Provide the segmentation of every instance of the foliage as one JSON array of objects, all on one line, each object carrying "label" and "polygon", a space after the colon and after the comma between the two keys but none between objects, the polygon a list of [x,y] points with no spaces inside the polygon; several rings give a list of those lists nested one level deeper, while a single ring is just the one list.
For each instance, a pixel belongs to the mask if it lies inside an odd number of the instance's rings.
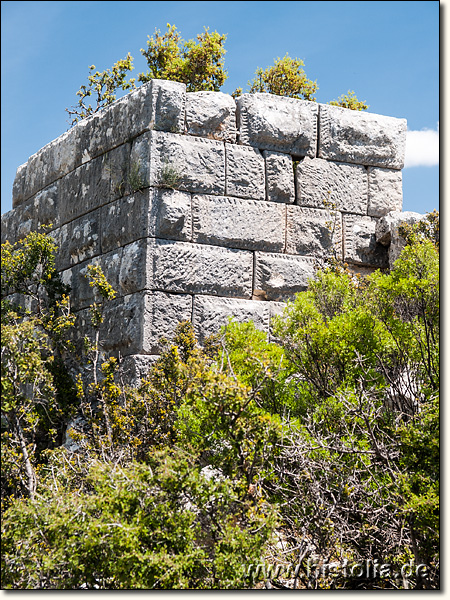
[{"label": "foliage", "polygon": [[73,318],[70,314],[67,290],[61,282],[54,265],[54,253],[56,246],[51,238],[41,233],[31,233],[27,238],[12,245],[8,242],[2,245],[2,339],[1,362],[2,409],[2,502],[14,496],[33,495],[36,488],[36,470],[41,450],[61,444],[65,421],[71,413],[75,398],[62,358],[67,344],[67,333],[73,324]]},{"label": "foliage", "polygon": [[[2,287],[5,299],[2,381],[6,391],[3,474],[8,496],[2,520],[2,579],[7,589],[227,589],[251,587],[259,580],[247,576],[249,565],[274,560],[294,561],[302,567],[286,587],[392,589],[439,587],[439,293],[438,216],[409,230],[408,244],[390,272],[376,272],[363,279],[342,268],[324,269],[274,323],[271,341],[251,323],[239,324],[231,320],[219,335],[198,346],[191,323],[180,323],[172,340],[162,340],[162,352],[138,387],[123,385],[120,360],[103,356],[98,334],[106,305],[115,295],[100,269],[92,266],[88,275],[98,298],[91,308],[93,338],[86,342],[87,367],[77,381],[78,411],[70,426],[71,450],[61,446],[62,437],[51,434],[50,420],[62,424],[75,416],[67,395],[65,406],[53,364],[71,322],[68,304],[62,303],[53,261],[54,245],[48,237],[35,234],[14,247],[5,245]],[[361,579],[340,572],[324,575],[305,571],[305,563],[312,558],[321,564],[389,564],[389,573]],[[28,294],[40,311],[26,312],[12,293]],[[420,573],[400,574],[403,564],[427,565]],[[274,575],[266,586],[284,586]],[[276,536],[284,540],[282,553],[275,545]]]},{"label": "foliage", "polygon": [[218,91],[227,78],[223,58],[226,51],[224,47],[226,36],[215,32],[210,33],[208,28],[204,28],[204,33],[197,35],[197,40],[183,41],[175,26],[167,24],[167,30],[162,36],[160,30],[155,30],[154,36],[148,38],[146,50],[141,49],[141,53],[146,58],[149,69],[147,73],[141,73],[138,78],[140,82],[146,82],[152,79],[165,79],[185,83],[188,92],[203,91]]},{"label": "foliage", "polygon": [[336,100],[330,101],[329,104],[335,106],[339,106],[341,107],[359,111],[367,110],[370,107],[363,101],[359,101],[356,96],[354,91],[349,90],[346,95],[342,95]]},{"label": "foliage", "polygon": [[[133,57],[128,53],[126,57],[116,62],[111,69],[107,69],[101,72],[95,70],[95,64],[89,67],[90,74],[88,77],[89,86],[82,85],[76,95],[79,97],[77,105],[65,111],[72,117],[71,125],[75,124],[82,119],[96,113],[102,108],[111,104],[116,100],[116,91],[120,89],[125,91],[135,88],[135,79],[131,79],[127,80],[127,74],[133,70]],[[94,95],[96,104],[93,108],[91,104],[87,104],[87,99]]]},{"label": "foliage", "polygon": [[[297,58],[291,58],[287,53],[282,59],[278,58],[274,61],[274,65],[263,69],[258,67],[253,80],[248,82],[249,88],[249,93],[268,93],[300,99],[315,101],[315,94],[318,88],[316,81],[312,81],[307,78],[303,68],[304,62]],[[239,88],[232,95],[237,96],[241,94],[243,89]]]}]

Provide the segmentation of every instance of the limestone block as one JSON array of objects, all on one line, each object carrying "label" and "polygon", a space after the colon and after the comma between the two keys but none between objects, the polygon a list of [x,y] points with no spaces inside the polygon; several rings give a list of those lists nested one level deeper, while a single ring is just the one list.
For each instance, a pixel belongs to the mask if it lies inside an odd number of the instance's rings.
[{"label": "limestone block", "polygon": [[102,269],[108,281],[115,291],[119,291],[119,279],[122,254],[122,248],[116,250],[83,262],[61,272],[61,277],[63,282],[71,287],[71,305],[73,310],[76,311],[86,308],[94,302],[99,302],[101,298],[96,290],[89,285],[88,265],[99,265]]},{"label": "limestone block", "polygon": [[151,191],[152,203],[152,209],[151,220],[149,230],[149,235],[153,235],[158,238],[169,239],[184,241],[191,241],[192,237],[192,217],[191,194],[177,190],[163,189],[154,189]]},{"label": "limestone block", "polygon": [[288,203],[293,203],[295,200],[295,194],[294,173],[292,157],[289,155],[277,152],[264,150],[263,155],[265,160],[266,182],[266,196],[269,201]]},{"label": "limestone block", "polygon": [[208,336],[219,333],[221,327],[226,325],[230,316],[239,322],[244,322],[253,321],[257,328],[267,333],[269,332],[269,324],[270,314],[269,303],[250,300],[223,298],[219,298],[211,296],[196,295],[194,298],[192,319],[195,333],[199,341],[203,342]]},{"label": "limestone block", "polygon": [[151,211],[150,188],[143,191],[121,198],[101,207],[101,216],[100,220],[101,224],[101,244],[102,252],[107,252],[116,248],[123,246],[142,238],[148,235],[150,215]]},{"label": "limestone block", "polygon": [[295,254],[318,257],[331,257],[342,258],[342,216],[340,212],[336,211],[295,206],[287,206],[287,223],[286,252],[290,254]]},{"label": "limestone block", "polygon": [[142,191],[120,199],[102,207],[101,228],[101,243],[103,252],[125,245],[145,237],[157,237],[167,239],[190,241],[192,237],[191,194],[176,190],[149,188]]},{"label": "limestone block", "polygon": [[110,170],[107,157],[103,155],[79,167],[64,177],[60,182],[60,223],[64,224],[95,209],[111,200],[111,185]]},{"label": "limestone block", "polygon": [[320,159],[311,159],[306,157],[297,165],[296,174],[297,204],[313,208],[324,208],[331,205],[343,212],[348,212],[367,215],[368,190],[367,172],[364,166],[332,162]]},{"label": "limestone block", "polygon": [[303,156],[316,156],[317,123],[318,107],[316,103],[263,93],[245,94],[236,99],[237,109],[238,127],[240,131],[239,142],[243,144],[257,147],[262,150],[273,150],[290,154],[298,157]]},{"label": "limestone block", "polygon": [[236,142],[236,105],[234,99],[229,95],[219,92],[202,91],[198,92],[190,92],[186,94],[186,120],[187,134],[231,142]]},{"label": "limestone block", "polygon": [[376,219],[366,216],[349,215],[343,214],[343,221],[344,253],[344,261],[357,264],[378,268],[386,268],[388,265],[388,254],[386,248],[377,242],[375,233]]},{"label": "limestone block", "polygon": [[60,223],[60,212],[59,208],[60,204],[60,188],[59,181],[56,181],[37,193],[32,199],[35,216],[35,227],[38,228],[45,226],[51,229],[58,227]]},{"label": "limestone block", "polygon": [[401,211],[403,202],[402,185],[402,172],[398,170],[387,169],[376,167],[368,167],[368,216],[381,217],[392,211]]},{"label": "limestone block", "polygon": [[28,163],[24,163],[17,168],[15,178],[13,183],[12,196],[12,207],[15,208],[19,206],[23,202],[27,199],[25,196],[25,183]]},{"label": "limestone block", "polygon": [[194,195],[192,200],[193,222],[193,242],[251,250],[263,250],[275,252],[280,252],[284,251],[286,218],[284,206],[260,201],[208,195]]},{"label": "limestone block", "polygon": [[149,259],[147,269],[153,273],[152,289],[173,292],[204,294],[209,294],[230,297],[250,298],[252,291],[253,257],[252,252],[205,245],[161,240],[149,241],[148,247]]},{"label": "limestone block", "polygon": [[254,292],[257,292],[267,300],[282,301],[293,298],[295,294],[306,289],[310,279],[314,277],[315,271],[315,259],[310,257],[255,252],[255,273]]},{"label": "limestone block", "polygon": [[137,387],[146,379],[151,368],[159,358],[159,355],[150,355],[135,354],[124,357],[121,363],[121,375],[125,385],[128,385],[132,387]]},{"label": "limestone block", "polygon": [[151,186],[166,188],[174,188],[184,191],[198,193],[224,194],[225,188],[225,152],[223,143],[199,137],[183,136],[169,133],[153,132],[149,135],[151,142],[151,156],[149,181]]},{"label": "limestone block", "polygon": [[105,110],[105,118],[109,124],[106,130],[109,148],[119,145],[136,137],[144,132],[149,131],[183,132],[185,122],[186,86],[182,83],[154,79],[138,88],[115,102]]},{"label": "limestone block", "polygon": [[8,240],[12,244],[22,239],[32,231],[36,229],[36,214],[34,204],[34,199],[29,199],[10,211],[2,215],[1,228],[1,235],[2,243]]},{"label": "limestone block", "polygon": [[109,176],[109,189],[105,198],[99,196],[98,204],[101,205],[111,201],[122,197],[127,194],[135,192],[137,187],[142,187],[135,182],[137,181],[141,182],[143,187],[149,186],[143,176],[143,167],[138,163],[134,163],[131,158],[131,144],[127,143],[119,146],[107,152],[87,165],[102,161],[102,171],[101,176],[106,182]]},{"label": "limestone block", "polygon": [[89,214],[74,220],[53,232],[53,236],[58,246],[58,251],[56,255],[56,269],[63,270],[75,265],[100,254],[100,210],[98,209]]},{"label": "limestone block", "polygon": [[399,227],[403,224],[413,225],[425,218],[425,215],[410,211],[392,211],[377,220],[375,232],[377,242],[388,247],[389,268],[392,269],[395,262],[399,257],[407,242],[399,232]]},{"label": "limestone block", "polygon": [[244,198],[249,198],[259,200],[265,200],[265,168],[264,159],[258,149],[226,143],[226,195]]},{"label": "limestone block", "polygon": [[105,311],[105,318],[100,331],[101,338],[104,342],[104,346],[108,351],[119,352],[125,356],[132,354],[154,355],[161,352],[160,338],[165,337],[171,338],[178,323],[192,318],[192,296],[184,294],[169,294],[161,292],[150,292],[146,291],[125,296],[110,303]]},{"label": "limestone block", "polygon": [[145,289],[152,288],[151,257],[148,252],[155,246],[149,244],[149,240],[144,238],[127,245],[123,247],[121,256],[118,287],[118,290],[121,295],[125,295]]},{"label": "limestone block", "polygon": [[406,120],[338,107],[321,104],[319,116],[319,140],[318,157],[330,160],[397,169],[403,169],[406,138]]}]

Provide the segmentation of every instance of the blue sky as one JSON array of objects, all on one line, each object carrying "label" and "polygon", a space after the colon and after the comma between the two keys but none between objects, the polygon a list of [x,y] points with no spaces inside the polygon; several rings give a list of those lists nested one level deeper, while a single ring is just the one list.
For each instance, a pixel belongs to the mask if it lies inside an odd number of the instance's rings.
[{"label": "blue sky", "polygon": [[403,170],[404,209],[424,213],[439,207],[438,125],[439,121],[439,23],[440,3],[436,1],[287,1],[240,2],[64,1],[37,2],[5,1],[2,5],[2,78],[1,82],[2,124],[2,213],[11,209],[11,189],[17,167],[43,146],[66,131],[69,125],[65,108],[76,104],[76,92],[87,80],[88,66],[93,64],[100,70],[106,69],[130,52],[134,58],[134,75],[146,70],[145,60],[140,51],[156,28],[165,31],[167,22],[176,25],[184,39],[194,38],[205,26],[227,35],[225,64],[229,77],[221,91],[231,93],[239,86],[245,88],[257,68],[272,65],[275,58],[287,54],[304,60],[307,77],[318,82],[317,101],[327,102],[353,89],[358,98],[368,103],[370,112],[404,118],[408,120],[407,167]]}]

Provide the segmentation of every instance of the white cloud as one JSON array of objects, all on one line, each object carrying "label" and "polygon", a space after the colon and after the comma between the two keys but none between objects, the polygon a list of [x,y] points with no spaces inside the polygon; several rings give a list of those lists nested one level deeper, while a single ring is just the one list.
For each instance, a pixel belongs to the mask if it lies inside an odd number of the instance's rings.
[{"label": "white cloud", "polygon": [[405,168],[411,167],[430,166],[435,166],[439,164],[439,125],[436,130],[426,129],[418,131],[407,131],[405,161]]}]

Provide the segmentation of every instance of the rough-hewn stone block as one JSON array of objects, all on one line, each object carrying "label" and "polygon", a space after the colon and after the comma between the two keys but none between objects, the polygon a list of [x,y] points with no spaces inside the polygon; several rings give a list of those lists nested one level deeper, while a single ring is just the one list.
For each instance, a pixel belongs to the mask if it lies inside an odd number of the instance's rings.
[{"label": "rough-hewn stone block", "polygon": [[183,242],[174,242],[157,239],[154,245],[149,241],[149,252],[153,262],[146,267],[151,270],[153,274],[152,288],[170,292],[182,292],[200,294],[208,294],[231,297],[251,298],[253,259],[252,252]]},{"label": "rough-hewn stone block", "polygon": [[236,107],[234,99],[229,95],[219,92],[202,91],[198,92],[191,92],[186,94],[186,118],[187,134],[231,142],[236,142]]},{"label": "rough-hewn stone block", "polygon": [[297,204],[313,208],[323,208],[332,205],[338,210],[365,215],[367,214],[368,191],[367,172],[365,166],[347,164],[317,159],[305,158],[298,164],[296,172]]},{"label": "rough-hewn stone block", "polygon": [[319,141],[318,156],[330,160],[397,169],[403,169],[406,138],[406,120],[338,107],[320,104],[319,117]]},{"label": "rough-hewn stone block", "polygon": [[193,220],[193,241],[203,243],[252,250],[256,249],[277,252],[283,252],[285,241],[285,206],[260,201],[216,196],[194,195],[192,200]]},{"label": "rough-hewn stone block", "polygon": [[295,199],[294,171],[292,157],[289,155],[273,151],[266,150],[262,152],[265,159],[266,183],[266,196],[268,201],[287,203],[293,203]]},{"label": "rough-hewn stone block", "polygon": [[399,257],[407,242],[399,232],[399,226],[403,224],[413,225],[425,218],[425,215],[411,211],[392,211],[377,220],[375,231],[376,241],[384,246],[388,246],[389,258],[389,269],[393,267],[394,263]]},{"label": "rough-hewn stone block", "polygon": [[223,143],[199,137],[183,136],[167,133],[153,132],[149,135],[151,139],[150,162],[150,174],[149,181],[152,186],[166,188],[175,188],[183,191],[222,195],[225,191],[225,151]]},{"label": "rough-hewn stone block", "polygon": [[269,329],[270,312],[269,303],[247,300],[224,298],[220,298],[209,296],[198,295],[194,297],[193,312],[193,324],[196,335],[201,343],[208,336],[219,333],[221,327],[227,324],[229,318],[232,317],[239,322],[244,322],[253,321],[257,328],[268,333]]},{"label": "rough-hewn stone block", "polygon": [[130,243],[145,237],[154,237],[177,240],[190,241],[192,236],[191,194],[176,190],[149,188],[142,191],[120,199],[102,207],[101,228],[102,251],[105,252]]},{"label": "rough-hewn stone block", "polygon": [[262,150],[273,150],[287,153],[297,156],[316,156],[317,123],[318,107],[315,103],[263,93],[254,94],[245,94],[236,99],[240,143],[255,146]]},{"label": "rough-hewn stone block", "polygon": [[55,230],[52,234],[58,246],[58,250],[56,256],[56,269],[63,270],[89,259],[99,255],[101,251],[100,242],[100,210],[98,209],[87,215],[74,220]]},{"label": "rough-hewn stone block", "polygon": [[342,218],[341,213],[337,211],[308,208],[296,206],[287,206],[287,221],[286,252],[290,254],[295,254],[318,257],[334,256],[338,258],[342,258]]},{"label": "rough-hewn stone block", "polygon": [[344,260],[352,263],[379,268],[386,268],[388,265],[388,254],[386,248],[377,242],[375,233],[376,221],[375,218],[344,214],[343,218]]},{"label": "rough-hewn stone block", "polygon": [[265,200],[265,168],[264,159],[259,151],[254,148],[230,144],[225,144],[226,152],[226,194],[230,196],[260,200]]},{"label": "rough-hewn stone block", "polygon": [[164,337],[169,338],[173,335],[178,322],[192,319],[192,296],[184,294],[169,294],[161,292],[150,292],[146,291],[125,296],[110,303],[105,310],[105,317],[100,332],[101,339],[104,340],[104,347],[109,351],[119,351],[124,356],[132,354],[157,354],[161,352],[160,338]]},{"label": "rough-hewn stone block", "polygon": [[398,170],[387,169],[376,167],[368,167],[368,216],[381,217],[391,211],[401,211],[403,199],[402,188],[402,172]]},{"label": "rough-hewn stone block", "polygon": [[254,292],[257,292],[267,300],[282,301],[293,298],[295,294],[306,289],[309,281],[314,276],[316,268],[315,259],[310,257],[286,255],[270,253],[255,252],[255,273]]}]

